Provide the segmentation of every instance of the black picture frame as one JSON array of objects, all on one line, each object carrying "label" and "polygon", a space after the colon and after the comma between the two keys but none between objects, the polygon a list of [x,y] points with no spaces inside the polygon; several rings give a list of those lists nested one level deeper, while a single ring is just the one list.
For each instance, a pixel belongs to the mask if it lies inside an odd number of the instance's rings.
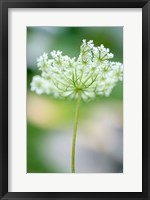
[{"label": "black picture frame", "polygon": [[[148,105],[150,98],[149,99],[150,93],[149,81],[150,73],[150,30],[150,0],[0,0],[0,42],[1,46],[0,51],[0,114],[0,198],[4,200],[9,199],[23,199],[21,200],[29,199],[58,199],[81,199],[85,198],[89,199],[93,199],[95,198],[108,200],[109,199],[120,199],[125,200],[129,199],[140,200],[146,200],[150,199],[150,190],[147,188],[150,188],[150,144],[149,113],[149,105]],[[8,69],[9,71],[8,64],[8,8],[142,8],[142,192],[107,192],[109,193],[101,192],[90,193],[80,192],[73,193],[69,192],[61,192],[57,193],[53,192],[9,192],[8,189],[8,116],[8,100],[9,96],[8,91]]]}]

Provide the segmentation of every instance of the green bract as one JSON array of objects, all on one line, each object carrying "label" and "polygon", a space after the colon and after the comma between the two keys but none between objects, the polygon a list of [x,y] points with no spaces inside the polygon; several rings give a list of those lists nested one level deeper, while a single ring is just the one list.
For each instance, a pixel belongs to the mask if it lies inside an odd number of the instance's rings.
[{"label": "green bract", "polygon": [[102,95],[109,96],[113,88],[119,80],[122,81],[123,77],[123,67],[122,63],[118,62],[112,62],[113,54],[109,50],[102,45],[98,46],[99,47],[94,47],[93,41],[89,41],[83,40],[82,44],[80,47],[80,53],[78,58],[69,58],[71,57],[62,55],[62,51],[53,51],[49,54],[52,54],[50,59],[47,53],[45,53],[37,59],[37,67],[41,72],[41,76],[34,76],[31,83],[31,90],[36,92],[38,94],[46,93],[54,96],[60,98],[64,97],[68,97],[72,99],[77,99],[80,94],[81,99],[85,101],[93,98],[97,95]]}]

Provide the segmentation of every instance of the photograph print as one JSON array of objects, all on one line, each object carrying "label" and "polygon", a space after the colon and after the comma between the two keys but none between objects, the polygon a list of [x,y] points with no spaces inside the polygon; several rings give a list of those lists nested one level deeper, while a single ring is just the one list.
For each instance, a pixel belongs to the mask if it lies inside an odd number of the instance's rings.
[{"label": "photograph print", "polygon": [[72,27],[32,26],[26,28],[27,40],[27,169],[27,173],[123,173],[123,27]]}]

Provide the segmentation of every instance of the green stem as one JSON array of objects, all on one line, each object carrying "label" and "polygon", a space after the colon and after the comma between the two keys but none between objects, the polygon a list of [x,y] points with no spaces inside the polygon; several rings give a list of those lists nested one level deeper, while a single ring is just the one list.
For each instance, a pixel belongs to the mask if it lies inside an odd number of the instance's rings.
[{"label": "green stem", "polygon": [[81,96],[79,92],[78,96],[76,108],[75,113],[74,128],[73,136],[72,143],[72,163],[71,161],[72,167],[72,173],[75,173],[75,155],[76,141],[76,136],[78,124],[79,110],[81,98]]}]

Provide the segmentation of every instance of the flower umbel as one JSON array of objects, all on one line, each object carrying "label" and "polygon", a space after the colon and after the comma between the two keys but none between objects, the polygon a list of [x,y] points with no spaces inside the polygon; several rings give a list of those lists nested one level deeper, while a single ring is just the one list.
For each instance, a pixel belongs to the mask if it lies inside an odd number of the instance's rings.
[{"label": "flower umbel", "polygon": [[122,63],[118,62],[112,62],[113,55],[108,48],[106,48],[102,45],[95,47],[92,40],[89,41],[83,40],[82,44],[80,47],[80,53],[78,58],[70,58],[69,56],[63,55],[62,51],[55,51],[55,50],[51,52],[51,57],[50,59],[47,53],[45,53],[37,59],[37,67],[41,72],[41,76],[34,76],[31,85],[31,90],[36,92],[38,94],[47,93],[45,94],[50,94],[54,96],[59,98],[68,97],[72,99],[77,99],[80,92],[81,99],[85,101],[95,98],[96,95],[102,95],[109,96],[113,88],[119,80],[122,81],[123,75],[123,67]]},{"label": "flower umbel", "polygon": [[62,51],[55,51],[55,50],[50,53],[51,57],[49,58],[48,54],[45,53],[37,59],[37,67],[41,72],[41,76],[34,76],[31,83],[31,91],[35,91],[39,95],[44,93],[59,98],[64,98],[77,99],[77,104],[75,114],[75,118],[73,135],[72,146],[72,162],[71,160],[72,173],[76,172],[75,171],[75,158],[76,136],[78,123],[79,109],[80,104],[81,100],[86,101],[93,99],[98,95],[109,96],[113,88],[117,82],[123,80],[123,64],[119,62],[115,62],[111,61],[114,55],[110,51],[110,50],[102,45],[95,47],[92,40],[88,41],[84,40],[83,41],[80,47],[80,53],[78,58],[71,58],[67,55],[63,55]]}]

